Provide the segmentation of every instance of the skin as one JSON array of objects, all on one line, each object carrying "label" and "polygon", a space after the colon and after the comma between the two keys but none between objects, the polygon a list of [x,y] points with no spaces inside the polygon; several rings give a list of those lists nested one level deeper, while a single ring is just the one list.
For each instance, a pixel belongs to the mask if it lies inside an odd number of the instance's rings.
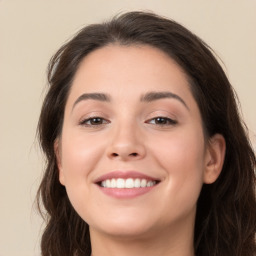
[{"label": "skin", "polygon": [[[109,45],[93,52],[84,58],[77,72],[66,104],[62,134],[55,143],[55,149],[58,161],[60,182],[65,186],[71,202],[78,214],[89,224],[93,256],[119,256],[148,254],[147,256],[153,255],[194,256],[193,238],[196,204],[203,183],[213,183],[219,175],[222,167],[225,151],[225,142],[222,136],[217,134],[206,142],[203,130],[200,112],[190,90],[190,86],[184,72],[169,56],[157,49],[146,46],[129,46]],[[149,192],[138,197],[126,199],[117,199],[104,194],[94,182],[99,176],[117,170],[133,170],[157,178],[161,182]],[[149,92],[170,92],[178,96],[181,100],[172,97],[149,101],[141,101],[142,96]],[[83,93],[104,93],[110,97],[109,101],[79,98]],[[87,119],[100,116],[96,124]],[[156,117],[164,117],[163,123],[157,122]]]}]

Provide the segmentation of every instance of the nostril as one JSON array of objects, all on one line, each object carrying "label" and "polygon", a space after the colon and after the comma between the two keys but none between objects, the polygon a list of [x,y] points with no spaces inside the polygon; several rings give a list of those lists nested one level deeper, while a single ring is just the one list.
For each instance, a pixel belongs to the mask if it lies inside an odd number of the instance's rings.
[{"label": "nostril", "polygon": [[110,155],[110,157],[115,158],[120,158],[118,157],[124,158],[128,158],[126,157],[131,158],[136,158],[140,155],[139,154],[135,152],[131,153],[126,153],[122,152],[118,153],[112,152]]}]

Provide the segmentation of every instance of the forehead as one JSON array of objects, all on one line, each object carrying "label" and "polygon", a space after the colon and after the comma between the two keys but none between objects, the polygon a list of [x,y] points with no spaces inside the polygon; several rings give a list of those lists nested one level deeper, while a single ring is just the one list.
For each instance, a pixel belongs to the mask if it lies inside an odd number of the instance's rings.
[{"label": "forehead", "polygon": [[[113,65],[119,71],[123,70],[122,76],[123,74],[124,76],[126,71],[131,71],[139,77],[142,72],[146,72],[150,70],[155,72],[151,75],[158,73],[158,74],[164,75],[164,72],[172,70],[180,79],[184,79],[186,75],[182,68],[168,55],[164,52],[157,48],[152,47],[147,45],[138,45],[124,46],[116,44],[111,44],[96,50],[90,53],[82,60],[76,73],[75,78],[83,76],[82,73],[87,75],[89,77],[91,71],[105,71],[105,76],[110,71],[112,71]],[[152,74],[148,74],[148,76]]]},{"label": "forehead", "polygon": [[129,97],[139,97],[147,91],[170,91],[186,98],[191,98],[190,86],[186,75],[180,66],[165,53],[158,49],[144,45],[120,46],[122,45],[109,45],[96,50],[87,55],[81,62],[74,78],[70,94],[70,98],[74,101],[76,97],[86,92],[88,93],[99,92],[108,93],[126,98]]}]

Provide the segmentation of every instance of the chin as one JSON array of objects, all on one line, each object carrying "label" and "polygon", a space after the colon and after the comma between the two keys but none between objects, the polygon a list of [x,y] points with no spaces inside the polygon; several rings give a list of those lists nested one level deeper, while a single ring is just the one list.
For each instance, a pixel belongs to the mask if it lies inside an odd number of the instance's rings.
[{"label": "chin", "polygon": [[95,220],[91,225],[89,223],[90,229],[90,230],[94,229],[109,236],[116,237],[121,238],[119,239],[142,238],[149,235],[148,234],[152,232],[154,225],[152,220],[144,218],[140,218],[133,216],[125,216],[127,217],[122,216],[122,217],[107,219],[105,218],[98,221]]}]

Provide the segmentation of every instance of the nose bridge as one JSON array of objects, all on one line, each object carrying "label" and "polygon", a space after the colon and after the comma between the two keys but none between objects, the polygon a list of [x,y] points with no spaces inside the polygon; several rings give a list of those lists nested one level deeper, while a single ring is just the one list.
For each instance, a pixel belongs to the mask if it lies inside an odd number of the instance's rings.
[{"label": "nose bridge", "polygon": [[133,120],[128,120],[117,122],[113,130],[113,132],[110,145],[108,152],[108,156],[112,158],[122,158],[123,160],[132,159],[138,159],[144,157],[145,153],[145,148],[142,139],[142,135],[140,131],[141,129],[139,125]]}]

